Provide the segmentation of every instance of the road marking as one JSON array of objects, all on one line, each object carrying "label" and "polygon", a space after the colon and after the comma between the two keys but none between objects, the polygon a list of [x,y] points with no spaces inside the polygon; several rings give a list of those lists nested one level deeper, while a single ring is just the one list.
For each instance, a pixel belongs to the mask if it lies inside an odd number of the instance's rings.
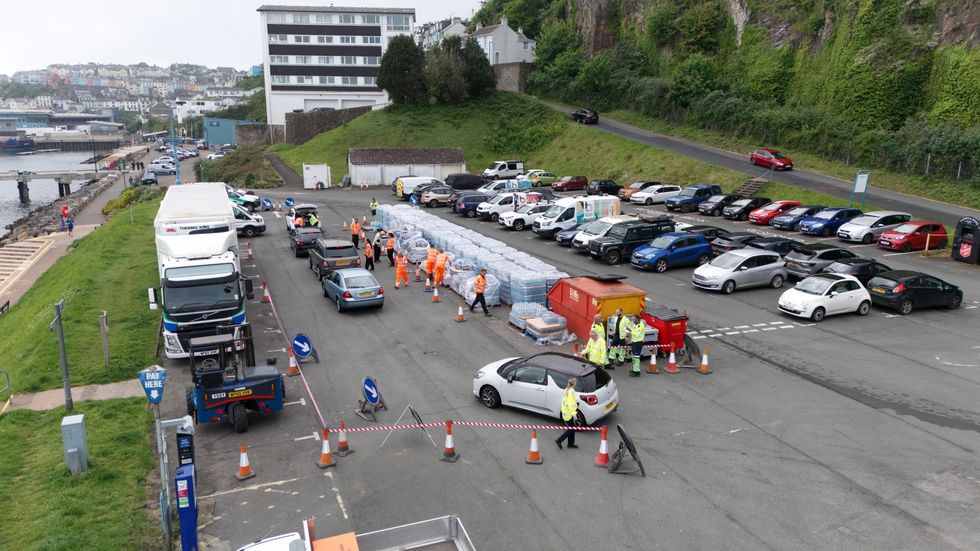
[{"label": "road marking", "polygon": [[291,402],[287,402],[282,405],[287,406],[292,405],[296,405],[298,404],[302,406],[306,406],[305,398],[301,397],[299,400]]},{"label": "road marking", "polygon": [[904,255],[915,254],[921,251],[911,251],[909,252],[889,253],[883,254],[884,257],[888,257],[895,256]]},{"label": "road marking", "polygon": [[729,335],[734,335],[741,334],[741,331],[730,331],[732,332],[727,332],[724,334]]},{"label": "road marking", "polygon": [[744,428],[742,428],[730,430],[731,431],[726,432],[726,434],[732,434],[746,430],[748,430],[748,427]]},{"label": "road marking", "polygon": [[762,331],[769,331],[776,330],[779,328],[777,327],[765,327],[767,328],[763,328]]},{"label": "road marking", "polygon": [[738,329],[745,329],[751,327],[748,325],[739,325],[741,326],[736,326],[733,328]]},{"label": "road marking", "polygon": [[[286,353],[287,349],[283,347],[279,349],[267,350],[267,353]],[[262,302],[260,301],[255,301],[258,302]]]},{"label": "road marking", "polygon": [[274,213],[276,217],[277,218],[281,219],[282,218],[279,212],[274,212]]},{"label": "road marking", "polygon": [[311,439],[319,441],[320,440],[320,436],[316,433],[315,432],[310,435],[294,438],[294,441],[298,441],[307,440]]},{"label": "road marking", "polygon": [[730,329],[730,327],[720,327],[722,328],[717,328],[716,331],[726,331]]},{"label": "road marking", "polygon": [[759,330],[757,329],[749,329],[742,331],[745,333],[752,333],[759,332]]},{"label": "road marking", "polygon": [[714,334],[708,335],[709,337],[714,338],[720,337],[723,335],[715,333],[717,334]]},{"label": "road marking", "polygon": [[790,325],[783,325],[776,328],[781,329],[791,329],[795,327],[791,325]]},{"label": "road marking", "polygon": [[699,335],[691,337],[695,340],[698,340],[708,338],[708,336],[704,335]]},{"label": "road marking", "polygon": [[802,327],[808,327],[816,325],[815,323],[810,323],[806,324],[799,322],[792,322],[796,325]]},{"label": "road marking", "polygon": [[777,321],[775,322],[769,322],[769,325],[780,325],[786,322],[782,321]]},{"label": "road marking", "polygon": [[759,323],[755,324],[752,324],[752,327],[760,327],[768,325],[768,323]]},{"label": "road marking", "polygon": [[877,244],[876,243],[873,243],[869,244],[850,245],[847,247],[852,249],[855,248],[870,247],[877,246]]},{"label": "road marking", "polygon": [[300,480],[300,478],[294,478],[290,479],[287,479],[266,483],[247,486],[246,487],[236,488],[229,490],[221,491],[206,495],[198,496],[199,499],[204,499],[253,490],[257,490],[269,487],[279,486]]}]

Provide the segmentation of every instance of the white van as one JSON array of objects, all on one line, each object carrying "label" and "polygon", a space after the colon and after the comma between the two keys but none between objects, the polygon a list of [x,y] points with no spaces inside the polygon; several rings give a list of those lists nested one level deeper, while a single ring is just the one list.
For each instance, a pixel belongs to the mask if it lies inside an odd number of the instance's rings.
[{"label": "white van", "polygon": [[588,226],[585,230],[579,232],[572,240],[571,245],[574,250],[578,252],[589,253],[589,243],[594,239],[605,236],[614,225],[627,221],[637,219],[636,215],[616,215],[618,216],[605,217]]},{"label": "white van", "polygon": [[151,163],[146,170],[148,172],[152,172],[159,176],[160,175],[172,175],[176,173],[175,165],[170,163]]},{"label": "white van", "polygon": [[552,237],[559,231],[575,227],[584,222],[601,218],[620,214],[620,201],[618,197],[612,196],[581,196],[562,198],[555,202],[551,208],[535,220],[532,227],[533,231],[541,236]]},{"label": "white van", "polygon": [[445,185],[441,180],[431,177],[403,176],[395,180],[395,195],[403,200],[407,200],[417,186],[427,184],[432,184]]},{"label": "white van", "polygon": [[507,212],[516,210],[528,203],[535,203],[543,201],[543,197],[540,193],[532,192],[508,192],[504,193],[499,193],[477,207],[476,214],[484,219],[489,219],[496,222],[501,214]]},{"label": "white van", "polygon": [[263,217],[259,215],[253,214],[241,206],[233,203],[235,222],[237,233],[243,237],[250,238],[265,231],[266,227]]},{"label": "white van", "polygon": [[489,179],[504,179],[515,178],[520,174],[524,173],[524,162],[517,160],[500,160],[492,162],[489,167],[483,171],[483,177]]}]

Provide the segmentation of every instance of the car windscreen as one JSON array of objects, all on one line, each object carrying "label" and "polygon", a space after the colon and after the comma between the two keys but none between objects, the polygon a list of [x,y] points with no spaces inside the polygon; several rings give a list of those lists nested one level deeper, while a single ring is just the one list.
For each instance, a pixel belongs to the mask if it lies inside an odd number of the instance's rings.
[{"label": "car windscreen", "polygon": [[490,204],[494,204],[494,205],[499,203],[506,197],[503,195],[495,195],[495,196],[488,200],[487,202]]},{"label": "car windscreen", "polygon": [[852,219],[849,223],[854,225],[863,226],[870,226],[876,222],[880,218],[876,216],[872,216],[864,215]]},{"label": "car windscreen", "polygon": [[752,200],[750,199],[741,199],[736,201],[731,204],[732,207],[740,207],[748,205]]},{"label": "car windscreen", "polygon": [[643,189],[645,182],[635,182],[628,187],[631,189]]},{"label": "car windscreen", "polygon": [[613,225],[608,222],[602,221],[595,221],[588,229],[582,230],[584,234],[589,235],[602,235]]},{"label": "car windscreen", "polygon": [[910,234],[916,231],[920,226],[913,224],[903,224],[890,231],[897,233],[904,234]]},{"label": "car windscreen", "polygon": [[809,259],[815,256],[818,252],[812,250],[800,247],[794,247],[786,256],[787,259]]},{"label": "car windscreen", "polygon": [[357,250],[352,246],[345,246],[327,247],[325,250],[325,257],[330,258],[341,258],[354,257],[358,255]]},{"label": "car windscreen", "polygon": [[806,214],[809,209],[808,209],[804,207],[800,207],[789,210],[786,214],[790,216],[801,216]]},{"label": "car windscreen", "polygon": [[738,255],[728,254],[722,254],[710,262],[710,265],[713,266],[724,269],[732,269],[741,263],[744,257]]},{"label": "car windscreen", "polygon": [[[574,231],[584,231],[591,227],[592,225],[596,223],[596,221],[589,221],[591,222],[587,222],[583,223],[572,229]],[[550,208],[549,211],[550,213]]]},{"label": "car windscreen", "polygon": [[374,287],[378,286],[376,281],[371,275],[359,275],[355,276],[345,277],[344,279],[347,289],[353,289]]},{"label": "car windscreen", "polygon": [[528,204],[521,207],[516,211],[519,213],[528,213],[532,211],[533,209],[537,207],[537,205],[533,204]]},{"label": "car windscreen", "polygon": [[609,375],[606,371],[600,369],[596,369],[588,373],[577,377],[577,382],[574,390],[581,392],[595,392],[597,389],[605,387],[611,379]]},{"label": "car windscreen", "polygon": [[664,236],[660,236],[655,239],[648,244],[652,247],[659,249],[665,249],[675,240],[671,237]]},{"label": "car windscreen", "polygon": [[616,239],[621,239],[625,237],[627,232],[627,228],[623,224],[618,224],[613,226],[606,234],[606,236]]},{"label": "car windscreen", "polygon": [[770,203],[760,208],[760,210],[769,211],[773,211],[778,209],[781,205],[782,204],[776,203]]},{"label": "car windscreen", "polygon": [[867,285],[870,290],[876,287],[888,289],[892,289],[897,286],[899,282],[882,276],[875,276],[870,279]]},{"label": "car windscreen", "polygon": [[808,294],[817,295],[823,295],[827,288],[837,281],[819,277],[811,277],[803,280],[798,283],[795,288],[797,290]]},{"label": "car windscreen", "polygon": [[693,188],[686,188],[678,195],[685,196],[695,196],[698,190]]},{"label": "car windscreen", "polygon": [[824,210],[826,211],[821,211],[815,214],[813,218],[824,219],[832,219],[838,211],[830,210]]},{"label": "car windscreen", "polygon": [[543,215],[543,217],[548,218],[556,218],[567,208],[559,205],[554,205],[547,210]]},{"label": "car windscreen", "polygon": [[706,203],[716,203],[721,201],[727,197],[726,195],[713,195],[706,200]]},{"label": "car windscreen", "polygon": [[772,152],[768,152],[772,155],[772,157],[777,159],[784,158],[783,154],[781,152],[775,151],[770,151]]},{"label": "car windscreen", "polygon": [[833,262],[824,269],[825,272],[833,273],[844,274],[850,273],[852,267],[851,265],[839,262]]}]

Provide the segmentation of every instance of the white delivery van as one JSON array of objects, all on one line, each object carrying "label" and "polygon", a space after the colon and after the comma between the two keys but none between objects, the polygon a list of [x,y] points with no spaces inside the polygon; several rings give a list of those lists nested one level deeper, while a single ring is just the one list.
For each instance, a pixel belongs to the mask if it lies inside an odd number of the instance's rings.
[{"label": "white delivery van", "polygon": [[233,203],[235,222],[237,233],[243,237],[250,238],[265,231],[266,227],[263,217],[259,215],[253,214],[241,206]]},{"label": "white delivery van", "polygon": [[407,200],[416,187],[425,184],[432,184],[445,185],[441,180],[431,177],[404,176],[397,179],[395,183],[395,193],[401,200]]},{"label": "white delivery van", "polygon": [[612,196],[580,196],[563,198],[556,201],[550,209],[536,219],[533,224],[532,229],[537,234],[548,237],[552,237],[559,231],[575,227],[584,222],[601,218],[620,214],[620,201],[618,197]]},{"label": "white delivery van", "polygon": [[484,170],[482,176],[487,179],[502,179],[515,178],[520,174],[524,173],[524,162],[517,160],[499,160],[492,162],[488,168]]},{"label": "white delivery van", "polygon": [[636,215],[616,215],[618,216],[603,217],[580,232],[574,237],[571,243],[572,249],[578,252],[589,253],[589,245],[593,239],[605,236],[614,225],[630,220],[637,220]]},{"label": "white delivery van", "polygon": [[489,219],[496,222],[501,214],[516,210],[528,203],[535,203],[543,201],[543,197],[540,193],[534,192],[506,192],[504,193],[499,193],[477,207],[476,214],[484,219]]}]

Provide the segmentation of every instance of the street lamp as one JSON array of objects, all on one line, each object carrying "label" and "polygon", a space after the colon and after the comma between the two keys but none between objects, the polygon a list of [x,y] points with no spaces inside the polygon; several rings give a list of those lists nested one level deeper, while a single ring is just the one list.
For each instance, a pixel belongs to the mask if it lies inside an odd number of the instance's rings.
[{"label": "street lamp", "polygon": [[172,147],[175,166],[175,185],[181,185],[180,168],[180,158],[177,152],[177,146],[173,114],[174,102],[167,102],[169,111],[169,126],[172,143]]},{"label": "street lamp", "polygon": [[90,135],[90,140],[92,144],[93,160],[94,169],[96,177],[98,177],[98,156],[96,152],[96,147],[94,137]]}]

